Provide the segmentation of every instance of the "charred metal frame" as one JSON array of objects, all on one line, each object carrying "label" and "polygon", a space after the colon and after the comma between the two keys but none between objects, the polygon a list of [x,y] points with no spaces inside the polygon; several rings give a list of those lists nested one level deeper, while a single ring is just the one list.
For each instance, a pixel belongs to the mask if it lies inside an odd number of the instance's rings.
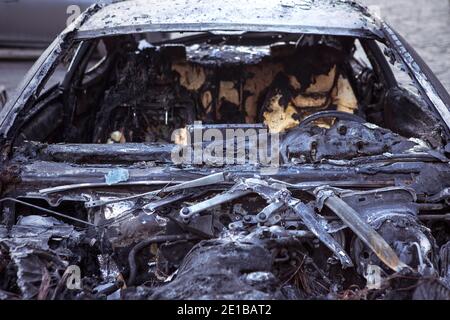
[{"label": "charred metal frame", "polygon": [[[130,285],[136,282],[136,252],[154,242],[164,242],[168,239],[188,241],[194,239],[213,237],[215,227],[220,226],[213,214],[207,218],[196,216],[201,212],[251,194],[257,194],[268,203],[259,214],[234,224],[236,229],[245,224],[263,224],[261,230],[251,235],[258,239],[263,234],[274,236],[269,242],[286,241],[300,247],[303,240],[316,237],[337,256],[344,268],[354,266],[350,256],[331,234],[349,228],[393,271],[402,272],[409,268],[403,263],[382,236],[384,218],[377,224],[363,220],[359,211],[344,201],[345,197],[361,197],[353,201],[366,202],[364,191],[373,192],[380,200],[382,192],[414,190],[414,214],[402,212],[399,219],[402,223],[407,220],[415,228],[421,228],[416,223],[424,213],[422,220],[448,220],[448,215],[432,215],[433,211],[441,213],[444,207],[439,203],[450,198],[445,188],[450,188],[449,160],[439,152],[411,152],[407,154],[387,154],[340,160],[323,159],[315,163],[286,163],[275,172],[262,172],[259,167],[250,165],[236,165],[223,167],[187,165],[173,166],[171,160],[172,144],[47,144],[26,142],[21,145],[13,162],[6,161],[13,152],[9,143],[14,137],[15,123],[20,112],[34,103],[49,76],[70,51],[78,46],[67,80],[73,76],[83,54],[92,49],[89,42],[97,39],[135,33],[189,31],[230,34],[241,37],[282,33],[288,36],[298,36],[302,34],[322,34],[351,36],[360,39],[364,47],[374,49],[372,58],[388,85],[395,85],[395,80],[380,50],[375,50],[374,39],[387,44],[393,51],[397,60],[405,66],[423,96],[441,118],[448,132],[450,128],[450,97],[410,46],[385,23],[372,16],[374,28],[334,28],[276,24],[235,24],[215,23],[122,25],[109,28],[83,29],[83,25],[104,7],[95,4],[56,39],[36,63],[25,78],[17,95],[0,112],[0,133],[3,144],[1,185],[3,193],[10,196],[0,201],[13,203],[4,206],[4,215],[9,225],[13,219],[13,205],[27,205],[50,214],[59,213],[23,201],[39,201],[56,208],[68,201],[84,205],[82,209],[88,212],[94,208],[128,200],[134,200],[133,206],[124,213],[126,217],[135,208],[151,212],[191,196],[220,193],[212,197],[192,205],[182,207],[178,212],[172,212],[166,218],[185,231],[193,233],[194,237],[177,235],[146,240],[137,244],[130,252]],[[308,229],[282,232],[265,224],[283,205],[298,215],[293,219]],[[110,185],[105,182],[105,175],[120,166],[129,173],[129,180]],[[325,206],[343,222],[330,232],[328,223],[336,217],[319,216],[306,200],[317,203],[319,211]],[[416,244],[420,262],[418,273],[425,272],[420,245]],[[357,6],[356,11],[366,18],[370,14],[362,7]],[[151,197],[161,194],[170,194],[167,198],[155,199]],[[197,189],[191,194],[183,194],[186,188]],[[409,209],[407,200],[399,206]],[[144,198],[149,201],[145,205],[139,202]],[[250,41],[260,41],[257,36]],[[87,222],[72,216],[80,222]],[[102,224],[98,228],[108,228]],[[266,251],[260,255],[266,257]]]}]

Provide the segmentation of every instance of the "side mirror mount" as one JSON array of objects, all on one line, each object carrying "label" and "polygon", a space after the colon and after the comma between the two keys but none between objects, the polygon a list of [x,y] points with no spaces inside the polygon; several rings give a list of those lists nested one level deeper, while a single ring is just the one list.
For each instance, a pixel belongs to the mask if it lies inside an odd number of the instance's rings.
[{"label": "side mirror mount", "polygon": [[7,92],[5,87],[0,85],[0,109],[4,107],[6,105],[7,99]]}]

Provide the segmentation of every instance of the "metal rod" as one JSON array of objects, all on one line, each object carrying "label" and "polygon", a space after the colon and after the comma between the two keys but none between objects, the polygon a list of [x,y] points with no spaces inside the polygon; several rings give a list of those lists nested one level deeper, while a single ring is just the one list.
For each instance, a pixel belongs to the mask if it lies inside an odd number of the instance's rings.
[{"label": "metal rod", "polygon": [[185,189],[210,185],[219,183],[225,181],[225,177],[223,172],[213,174],[190,181],[185,182],[172,186],[165,188],[144,193],[127,197],[104,201],[100,200],[96,200],[90,201],[85,203],[85,207],[89,208],[101,206],[108,204],[137,199],[145,196],[156,195],[162,192],[170,192]]},{"label": "metal rod", "polygon": [[176,184],[180,184],[185,181],[168,181],[156,180],[154,181],[145,181],[123,182],[115,184],[107,184],[106,182],[94,183],[88,183],[72,184],[59,186],[55,187],[47,188],[39,190],[39,193],[44,194],[49,194],[59,192],[67,191],[76,189],[91,188],[107,187],[111,187],[118,186],[116,187],[125,186],[144,186],[157,185]]},{"label": "metal rod", "polygon": [[324,204],[334,212],[379,258],[385,264],[394,271],[398,272],[405,268],[409,267],[402,262],[394,251],[390,246],[369,224],[364,221],[356,211],[340,198],[336,196],[330,196],[325,200]]}]

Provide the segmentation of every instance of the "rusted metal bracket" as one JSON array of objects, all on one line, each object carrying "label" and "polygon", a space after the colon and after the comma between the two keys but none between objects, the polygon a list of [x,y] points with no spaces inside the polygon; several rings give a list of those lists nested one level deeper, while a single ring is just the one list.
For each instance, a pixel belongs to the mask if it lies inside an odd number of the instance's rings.
[{"label": "rusted metal bracket", "polygon": [[401,261],[395,252],[386,241],[382,238],[378,232],[374,229],[351,207],[344,201],[336,195],[336,190],[329,187],[320,187],[314,190],[320,208],[323,204],[330,208],[376,255],[381,261],[394,271],[398,272],[405,268],[410,268]]}]

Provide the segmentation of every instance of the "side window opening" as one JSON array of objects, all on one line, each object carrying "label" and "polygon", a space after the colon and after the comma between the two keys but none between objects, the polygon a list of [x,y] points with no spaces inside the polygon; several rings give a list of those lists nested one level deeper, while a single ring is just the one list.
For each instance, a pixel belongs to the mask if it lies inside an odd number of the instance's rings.
[{"label": "side window opening", "polygon": [[394,75],[399,87],[401,87],[407,90],[413,94],[419,99],[422,99],[421,95],[414,81],[412,76],[406,69],[403,63],[397,60],[390,49],[386,45],[381,42],[377,41],[376,43],[384,54],[389,64],[388,64],[391,70]]}]

